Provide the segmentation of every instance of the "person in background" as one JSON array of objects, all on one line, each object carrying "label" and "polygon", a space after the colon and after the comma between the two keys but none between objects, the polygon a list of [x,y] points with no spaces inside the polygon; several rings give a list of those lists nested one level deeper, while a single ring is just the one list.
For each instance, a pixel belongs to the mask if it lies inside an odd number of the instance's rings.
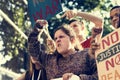
[{"label": "person in background", "polygon": [[[97,40],[99,40],[100,39],[102,35],[103,25],[103,19],[99,17],[95,16],[92,14],[90,14],[86,12],[80,12],[73,10],[69,10],[65,12],[62,16],[62,17],[66,17],[66,18],[70,19],[69,24],[72,29],[73,27],[73,29],[75,32],[79,42],[79,45],[81,45],[81,49],[88,48],[90,48],[91,40],[91,38],[95,38],[97,34]],[[86,39],[85,33],[84,29],[85,31],[85,26],[82,20],[79,20],[81,19],[76,17],[81,17],[94,23],[95,24],[95,28],[94,26],[91,33],[91,37],[90,37]]]},{"label": "person in background", "polygon": [[111,23],[115,30],[116,29],[120,27],[120,6],[114,6],[110,11],[110,17]]},{"label": "person in background", "polygon": [[[38,58],[29,55],[30,58],[28,70],[20,76],[17,80],[47,80],[46,71],[44,67],[37,59]],[[47,26],[45,25],[48,25],[47,21],[41,20],[39,21],[38,19],[39,24],[35,24],[34,28],[35,26],[36,28],[36,26],[40,28],[42,27],[40,26],[38,25],[40,24],[45,27]],[[39,49],[46,51],[47,50],[44,44],[40,43],[41,44],[37,44],[40,48]],[[41,32],[38,36],[38,41],[40,38],[42,33]],[[34,33],[32,36],[36,36]],[[34,31],[36,31],[35,29]]]},{"label": "person in background", "polygon": [[[120,28],[120,6],[115,6],[111,8],[110,13],[110,17],[111,23],[114,28],[114,30]],[[100,46],[99,42],[96,42],[94,38],[91,43],[91,49],[93,49],[89,51],[90,55],[94,58],[95,58],[95,51],[100,48]]]},{"label": "person in background", "polygon": [[30,65],[28,70],[20,76],[17,80],[47,80],[47,79],[44,67],[38,62],[40,61],[37,61],[35,57],[30,56],[30,64],[28,65]]},{"label": "person in background", "polygon": [[[38,41],[38,36],[40,32],[41,34],[42,29],[38,27],[34,27],[33,31],[30,34],[28,38],[28,52],[29,52],[31,56],[36,57],[45,68],[47,77],[47,80],[51,80],[56,78],[60,78],[60,77],[64,80],[68,80],[74,76],[77,78],[72,80],[98,80],[98,77],[96,63],[94,59],[92,58],[91,57],[88,52],[89,49],[85,49],[80,51],[76,51],[75,49],[76,41],[76,36],[73,30],[74,29],[68,28],[71,26],[67,25],[62,25],[56,29],[54,33],[54,40],[56,48],[56,51],[52,54],[46,53],[44,52],[46,51],[38,49],[41,47],[39,45],[40,41]],[[42,26],[39,22],[36,23],[38,23]]]},{"label": "person in background", "polygon": [[[110,19],[111,23],[114,28],[114,30],[120,28],[120,6],[115,6],[111,8],[110,13]],[[95,58],[95,51],[100,48],[99,42],[98,44],[95,40],[96,39],[93,39],[91,45],[91,49],[93,49],[89,51],[91,52],[89,52],[91,56]],[[93,51],[93,52],[92,53],[92,51]]]},{"label": "person in background", "polygon": [[28,65],[30,65],[28,70],[20,76],[17,80],[47,80],[46,73],[45,69],[44,68],[40,63],[41,62],[37,61],[38,60],[34,57],[30,56],[30,64]]}]

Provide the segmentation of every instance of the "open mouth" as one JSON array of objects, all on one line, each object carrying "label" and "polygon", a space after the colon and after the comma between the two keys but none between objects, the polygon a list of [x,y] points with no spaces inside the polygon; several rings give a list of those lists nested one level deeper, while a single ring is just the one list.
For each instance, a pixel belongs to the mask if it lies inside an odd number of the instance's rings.
[{"label": "open mouth", "polygon": [[58,44],[57,47],[60,47],[61,45],[62,44]]}]

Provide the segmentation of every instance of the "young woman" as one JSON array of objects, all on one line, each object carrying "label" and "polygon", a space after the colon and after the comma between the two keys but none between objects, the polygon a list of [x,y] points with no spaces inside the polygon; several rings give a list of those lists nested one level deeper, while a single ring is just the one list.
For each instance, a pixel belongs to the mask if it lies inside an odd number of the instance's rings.
[{"label": "young woman", "polygon": [[30,64],[28,65],[30,65],[28,70],[20,76],[17,80],[47,80],[46,73],[45,69],[44,68],[40,63],[41,62],[37,61],[38,60],[34,57],[30,56]]}]

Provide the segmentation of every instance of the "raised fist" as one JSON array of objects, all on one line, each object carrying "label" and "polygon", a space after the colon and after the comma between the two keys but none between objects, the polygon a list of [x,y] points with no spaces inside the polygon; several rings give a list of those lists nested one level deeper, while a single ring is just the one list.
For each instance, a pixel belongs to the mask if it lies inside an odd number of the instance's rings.
[{"label": "raised fist", "polygon": [[48,24],[47,20],[37,20],[34,27],[36,28],[43,29],[43,28],[48,26]]},{"label": "raised fist", "polygon": [[37,20],[34,26],[34,31],[40,32],[41,29],[48,27],[48,23],[47,20],[44,20],[40,19],[42,20]]}]

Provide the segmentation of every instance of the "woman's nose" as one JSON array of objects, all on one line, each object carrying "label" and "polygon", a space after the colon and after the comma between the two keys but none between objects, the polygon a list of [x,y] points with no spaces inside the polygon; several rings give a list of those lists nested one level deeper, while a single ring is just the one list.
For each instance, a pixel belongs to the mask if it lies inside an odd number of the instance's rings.
[{"label": "woman's nose", "polygon": [[115,22],[118,18],[117,16],[114,16],[112,20]]}]

